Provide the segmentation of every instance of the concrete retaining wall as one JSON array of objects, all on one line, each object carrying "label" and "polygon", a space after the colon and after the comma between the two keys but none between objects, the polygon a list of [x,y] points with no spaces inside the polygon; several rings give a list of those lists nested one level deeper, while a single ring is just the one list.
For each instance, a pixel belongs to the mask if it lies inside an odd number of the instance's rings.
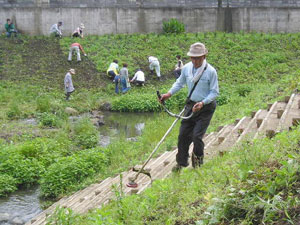
[{"label": "concrete retaining wall", "polygon": [[172,18],[176,18],[184,23],[188,32],[223,31],[238,31],[242,30],[249,31],[276,32],[300,32],[300,0],[187,0],[87,0],[83,1],[75,0],[0,0],[0,26],[2,31],[7,18],[12,18],[20,31],[34,35],[40,34],[47,35],[52,24],[63,20],[63,35],[69,35],[81,22],[85,24],[85,34],[93,34],[130,33],[143,32],[145,33],[162,31],[162,22]]}]

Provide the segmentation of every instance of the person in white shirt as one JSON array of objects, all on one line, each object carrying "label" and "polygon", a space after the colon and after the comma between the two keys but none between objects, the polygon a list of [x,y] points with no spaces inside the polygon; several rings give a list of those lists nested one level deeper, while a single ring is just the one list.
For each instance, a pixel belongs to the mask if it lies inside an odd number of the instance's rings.
[{"label": "person in white shirt", "polygon": [[159,80],[160,80],[161,75],[160,72],[160,66],[159,62],[157,58],[152,56],[150,56],[149,55],[148,60],[150,64],[149,67],[151,71],[151,74],[153,74],[154,68],[156,73],[156,74]]},{"label": "person in white shirt", "polygon": [[140,86],[144,86],[145,81],[145,77],[144,72],[141,71],[141,69],[138,69],[134,76],[130,81],[131,83],[133,82]]},{"label": "person in white shirt", "polygon": [[83,38],[84,37],[83,32],[83,30],[85,27],[83,23],[81,23],[81,25],[75,29],[76,30],[72,33],[72,37],[78,37]]},{"label": "person in white shirt", "polygon": [[53,24],[50,29],[50,35],[56,37],[62,37],[62,32],[60,27],[62,26],[62,22],[58,22],[57,24]]}]

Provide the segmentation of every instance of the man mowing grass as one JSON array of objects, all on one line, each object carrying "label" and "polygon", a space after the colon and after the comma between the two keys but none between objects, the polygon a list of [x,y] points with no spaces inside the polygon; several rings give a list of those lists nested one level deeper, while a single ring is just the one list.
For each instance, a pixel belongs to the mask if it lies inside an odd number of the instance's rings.
[{"label": "man mowing grass", "polygon": [[184,167],[188,167],[189,147],[193,141],[194,146],[192,156],[192,166],[195,168],[203,164],[204,150],[204,143],[202,139],[207,129],[216,108],[216,98],[219,94],[219,90],[217,72],[211,65],[206,62],[206,56],[208,52],[204,44],[198,42],[190,46],[190,50],[186,55],[190,56],[191,62],[187,63],[183,68],[180,76],[169,91],[161,96],[160,103],[168,99],[186,85],[187,85],[189,94],[186,103],[186,111],[184,112],[185,116],[190,115],[192,111],[194,113],[192,117],[182,121],[178,138],[178,152],[176,156],[177,165],[173,169],[173,171],[180,171]]}]

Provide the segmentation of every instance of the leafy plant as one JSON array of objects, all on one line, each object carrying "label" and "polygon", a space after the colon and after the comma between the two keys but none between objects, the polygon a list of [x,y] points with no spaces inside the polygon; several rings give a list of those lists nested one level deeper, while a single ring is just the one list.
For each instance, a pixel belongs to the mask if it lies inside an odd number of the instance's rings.
[{"label": "leafy plant", "polygon": [[84,149],[92,148],[95,147],[98,143],[99,134],[98,134],[97,130],[90,120],[89,118],[84,117],[76,122],[74,126],[74,140],[77,145]]},{"label": "leafy plant", "polygon": [[185,27],[183,23],[174,18],[173,18],[168,21],[163,22],[163,32],[168,34],[171,33],[179,34],[180,33],[184,33],[185,31]]},{"label": "leafy plant", "polygon": [[241,85],[237,87],[236,90],[239,96],[244,97],[248,95],[252,90],[252,89],[253,88],[248,85]]},{"label": "leafy plant", "polygon": [[42,113],[46,112],[50,112],[51,108],[51,101],[49,96],[45,95],[40,95],[42,96],[37,97],[36,101],[37,111]]},{"label": "leafy plant", "polygon": [[55,115],[51,113],[45,112],[38,114],[39,119],[42,126],[51,127],[57,127],[60,123],[59,118]]},{"label": "leafy plant", "polygon": [[6,194],[12,192],[13,192],[17,190],[17,183],[16,179],[6,174],[0,174],[0,197],[8,195]]},{"label": "leafy plant", "polygon": [[36,183],[40,176],[44,171],[44,168],[42,164],[35,159],[27,159],[20,155],[16,153],[15,154],[11,154],[7,160],[0,164],[0,170],[1,174],[6,174],[10,176],[11,177],[13,177],[18,185],[27,185],[29,186]]},{"label": "leafy plant", "polygon": [[57,206],[54,212],[51,216],[47,218],[47,224],[56,225],[71,225],[77,222],[78,222],[78,215],[75,214],[72,210],[68,208],[66,209],[62,207]]},{"label": "leafy plant", "polygon": [[9,106],[8,112],[7,110],[6,114],[9,119],[18,119],[21,115],[21,110],[19,108],[18,104],[15,102],[13,103]]},{"label": "leafy plant", "polygon": [[69,190],[75,185],[77,185],[87,178],[92,176],[96,173],[98,173],[109,163],[109,159],[108,155],[100,148],[94,148],[96,149],[91,149],[80,152],[68,157],[61,158],[55,163],[50,166],[42,177],[40,182],[42,195],[47,198],[55,198]]}]

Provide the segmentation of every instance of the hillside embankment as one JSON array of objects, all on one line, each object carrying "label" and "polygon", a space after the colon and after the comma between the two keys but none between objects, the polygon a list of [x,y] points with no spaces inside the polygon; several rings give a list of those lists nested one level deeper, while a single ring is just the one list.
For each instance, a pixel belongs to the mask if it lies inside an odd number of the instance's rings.
[{"label": "hillside embankment", "polygon": [[80,64],[74,63],[68,63],[66,56],[67,52],[63,52],[60,47],[59,40],[45,37],[37,37],[31,38],[22,37],[21,39],[13,39],[9,40],[4,38],[0,38],[1,68],[0,79],[14,82],[19,85],[26,83],[43,86],[46,92],[50,88],[63,88],[63,80],[66,73],[70,68],[75,68],[77,73],[81,76],[74,76],[74,81],[78,88],[82,88],[101,87],[105,85],[105,80],[96,69],[92,61],[88,60],[83,60]]},{"label": "hillside embankment", "polygon": [[[209,131],[214,130],[219,126],[231,123],[236,119],[249,115],[255,110],[266,108],[267,104],[290,94],[299,87],[299,63],[300,42],[299,34],[221,33],[207,33],[172,35],[164,35],[148,34],[89,36],[82,40],[75,40],[82,44],[88,55],[80,64],[67,62],[68,47],[73,40],[69,38],[54,40],[47,37],[21,37],[15,41],[0,37],[0,77],[0,121],[1,125],[0,154],[0,194],[5,195],[18,189],[41,183],[41,195],[51,200],[56,200],[88,185],[116,174],[142,162],[160,139],[170,125],[173,119],[158,113],[156,117],[146,123],[142,136],[135,143],[122,138],[105,148],[97,146],[99,138],[97,129],[88,119],[84,118],[74,125],[70,123],[65,108],[71,107],[82,113],[100,109],[103,103],[111,103],[111,109],[120,112],[124,111],[135,112],[157,112],[162,111],[156,99],[156,90],[167,91],[175,80],[172,76],[177,54],[181,54],[186,64],[189,60],[186,54],[190,45],[197,41],[203,41],[209,49],[208,61],[218,70],[220,93],[218,100],[218,107],[211,124]],[[131,78],[136,68],[141,66],[146,74],[146,84],[144,88],[133,87],[126,95],[114,95],[114,85],[106,76],[106,70],[110,62],[115,58],[119,59],[119,66],[124,62],[128,63]],[[74,80],[76,90],[69,102],[64,101],[63,81],[64,75],[72,67],[77,70]],[[157,56],[161,62],[163,79],[160,83],[149,73],[147,59],[149,55]],[[186,94],[185,89],[166,103],[168,107],[175,111],[182,107]],[[172,149],[176,145],[178,130],[175,128],[171,135],[158,152]],[[19,119],[37,118],[38,124],[32,127],[20,126]],[[156,217],[151,215],[147,221],[156,221]],[[62,186],[61,179],[65,180]]]}]

